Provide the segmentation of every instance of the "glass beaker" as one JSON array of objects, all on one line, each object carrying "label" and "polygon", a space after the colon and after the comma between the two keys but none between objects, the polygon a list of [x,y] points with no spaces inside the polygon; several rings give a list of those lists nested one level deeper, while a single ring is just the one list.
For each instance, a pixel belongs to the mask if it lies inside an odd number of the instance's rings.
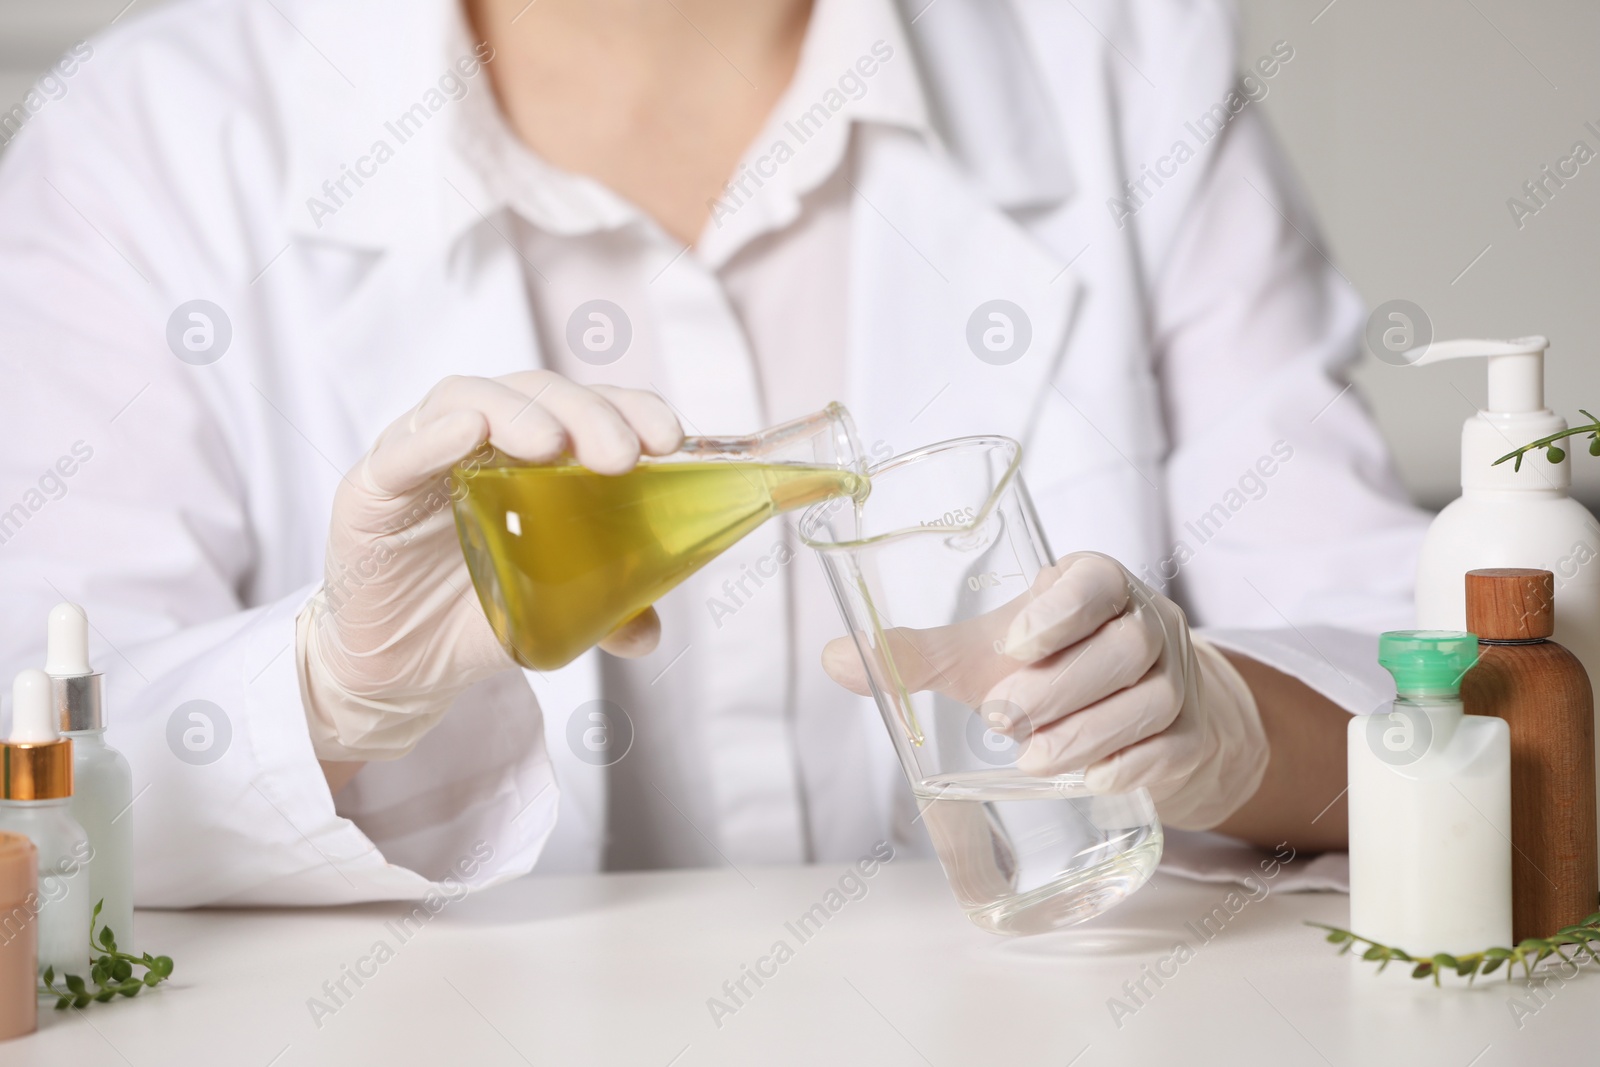
[{"label": "glass beaker", "polygon": [[625,475],[601,475],[573,462],[534,465],[493,452],[485,459],[467,461],[455,467],[454,511],[461,545],[482,606],[503,646],[523,666],[542,670],[563,667],[771,517],[829,498],[865,494],[866,483],[851,421],[844,407],[836,403],[816,414],[745,437],[687,437],[679,451],[667,457],[647,457]]},{"label": "glass beaker", "polygon": [[[866,670],[870,686],[952,890],[975,924],[996,933],[1032,934],[1081,922],[1121,902],[1146,882],[1161,856],[1163,834],[1148,792],[1096,796],[1084,788],[1081,772],[1034,777],[1016,766],[1025,746],[988,727],[1012,708],[990,706],[941,670],[940,646],[955,652],[968,640],[995,642],[994,612],[1015,612],[1033,592],[1034,579],[1053,559],[1020,475],[1021,445],[1004,437],[968,437],[936,444],[887,460],[869,470],[871,493],[863,500],[822,502],[804,513],[800,537],[817,551]],[[947,690],[908,691],[905,678],[918,678]],[[912,629],[924,632],[913,642],[901,638]]]}]

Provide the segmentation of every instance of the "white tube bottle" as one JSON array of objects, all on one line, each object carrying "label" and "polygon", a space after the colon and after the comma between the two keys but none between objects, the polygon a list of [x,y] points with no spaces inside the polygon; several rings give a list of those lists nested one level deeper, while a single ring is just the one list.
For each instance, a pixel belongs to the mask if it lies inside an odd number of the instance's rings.
[{"label": "white tube bottle", "polygon": [[[1551,571],[1555,575],[1556,613],[1554,639],[1577,656],[1600,692],[1600,524],[1584,506],[1570,497],[1571,458],[1552,464],[1543,449],[1528,454],[1520,464],[1495,462],[1520,446],[1566,429],[1566,420],[1546,407],[1544,392],[1545,337],[1536,336],[1511,340],[1456,340],[1430,344],[1415,361],[1416,366],[1463,358],[1486,358],[1488,379],[1487,408],[1464,421],[1461,442],[1461,496],[1443,509],[1431,525],[1421,550],[1416,591],[1416,625],[1426,629],[1466,630],[1465,573],[1483,568],[1527,568]],[[1596,728],[1600,730],[1600,706],[1596,707]],[[1600,780],[1600,760],[1597,756],[1597,784]]]},{"label": "white tube bottle", "polygon": [[1354,933],[1419,957],[1443,953],[1457,955],[1512,944],[1510,742],[1507,723],[1493,716],[1464,715],[1459,690],[1461,678],[1478,659],[1476,637],[1462,632],[1396,631],[1381,636],[1379,662],[1394,676],[1399,694],[1390,712],[1354,717],[1348,726],[1350,927]]},{"label": "white tube bottle", "polygon": [[31,668],[20,673],[14,681],[12,724],[9,737],[0,742],[0,830],[29,836],[37,849],[39,878],[37,943],[39,972],[52,968],[58,985],[66,973],[89,979],[91,901],[88,836],[70,812],[73,782],[73,741],[59,736],[51,696],[51,680],[45,672]]},{"label": "white tube bottle", "polygon": [[103,703],[103,676],[91,669],[88,657],[88,623],[84,610],[74,603],[57,604],[48,618],[46,671],[50,676],[60,732],[73,740],[74,774],[72,813],[87,832],[92,855],[90,882],[92,899],[104,902],[98,924],[112,930],[120,949],[131,951],[134,945],[132,874],[132,771],[126,759],[106,742]]}]

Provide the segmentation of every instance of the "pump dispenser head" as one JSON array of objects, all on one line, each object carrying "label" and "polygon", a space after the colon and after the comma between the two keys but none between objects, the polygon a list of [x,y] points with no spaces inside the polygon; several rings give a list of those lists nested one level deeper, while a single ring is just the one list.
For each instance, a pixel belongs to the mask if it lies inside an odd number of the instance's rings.
[{"label": "pump dispenser head", "polygon": [[1413,630],[1385,632],[1380,637],[1378,661],[1395,679],[1398,694],[1402,698],[1423,696],[1447,698],[1458,694],[1463,676],[1476,664],[1479,653],[1477,637],[1469,632]]},{"label": "pump dispenser head", "polygon": [[88,624],[86,614],[80,606],[72,603],[61,603],[51,610],[48,618],[47,635],[46,671],[51,679],[51,695],[59,720],[61,732],[104,729],[103,698],[103,676],[90,668],[88,652]]},{"label": "pump dispenser head", "polygon": [[1458,359],[1481,357],[1488,361],[1488,406],[1463,424],[1461,481],[1463,489],[1522,489],[1566,491],[1571,485],[1571,470],[1566,458],[1560,463],[1522,464],[1519,471],[1511,464],[1495,465],[1495,460],[1528,442],[1567,429],[1567,421],[1546,407],[1544,395],[1544,359],[1549,339],[1537,335],[1507,340],[1465,339],[1431,343],[1410,361],[1418,366]]},{"label": "pump dispenser head", "polygon": [[1511,340],[1462,339],[1429,344],[1414,361],[1414,365],[1425,365],[1455,359],[1485,357],[1488,365],[1488,412],[1495,414],[1520,414],[1544,411],[1544,355],[1549,343],[1547,337],[1535,335]]},{"label": "pump dispenser head", "polygon": [[58,736],[56,712],[52,704],[51,679],[43,670],[31,669],[20,672],[14,681],[11,733],[0,744],[0,800],[45,800],[71,797],[73,788],[72,740]]}]

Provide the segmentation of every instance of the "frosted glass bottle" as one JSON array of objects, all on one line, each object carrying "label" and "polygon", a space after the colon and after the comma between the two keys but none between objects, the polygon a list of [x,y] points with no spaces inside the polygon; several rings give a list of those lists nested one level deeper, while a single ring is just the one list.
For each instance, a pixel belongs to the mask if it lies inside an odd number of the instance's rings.
[{"label": "frosted glass bottle", "polygon": [[112,928],[120,948],[126,951],[135,947],[132,891],[132,846],[131,835],[132,771],[126,759],[105,742],[103,730],[67,732],[74,749],[74,793],[69,808],[86,833],[93,859],[89,869],[91,905],[97,900],[105,901],[98,924]]},{"label": "frosted glass bottle", "polygon": [[1399,693],[1391,713],[1354,717],[1348,726],[1350,929],[1359,935],[1419,956],[1466,953],[1512,943],[1510,768],[1510,738],[1506,722],[1492,716],[1464,715],[1459,690],[1461,676],[1477,661],[1477,641],[1470,633],[1403,630],[1382,635],[1379,661],[1394,675]]},{"label": "frosted glass bottle", "polygon": [[105,741],[102,674],[92,671],[88,659],[88,626],[85,612],[76,604],[62,603],[51,611],[48,624],[46,671],[51,677],[53,696],[60,732],[73,741],[74,783],[71,810],[88,835],[92,859],[89,871],[91,903],[104,900],[99,923],[112,929],[120,949],[130,950],[135,946],[132,881],[132,770],[126,759]]},{"label": "frosted glass bottle", "polygon": [[29,836],[38,851],[39,875],[38,963],[40,973],[52,966],[59,987],[61,977],[70,973],[89,979],[91,901],[89,888],[88,835],[71,814],[69,799],[28,801],[0,800],[0,830]]},{"label": "frosted glass bottle", "polygon": [[51,679],[41,670],[25,670],[18,675],[13,686],[13,721],[10,735],[0,745],[0,830],[24,834],[32,840],[38,852],[38,953],[40,973],[53,967],[57,980],[69,973],[88,979],[91,916],[90,851],[87,833],[71,813],[73,773],[72,740],[58,736],[51,700]]}]

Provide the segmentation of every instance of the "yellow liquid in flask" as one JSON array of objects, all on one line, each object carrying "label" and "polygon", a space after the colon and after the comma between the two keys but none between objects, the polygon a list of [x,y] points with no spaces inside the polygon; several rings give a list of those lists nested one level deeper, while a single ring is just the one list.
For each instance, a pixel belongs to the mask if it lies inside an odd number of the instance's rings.
[{"label": "yellow liquid in flask", "polygon": [[644,462],[627,474],[605,477],[580,466],[488,465],[456,472],[466,489],[455,504],[458,532],[479,599],[500,641],[521,665],[543,670],[564,666],[776,514],[835,497],[865,498],[869,482],[859,474],[840,468],[722,461]]}]

